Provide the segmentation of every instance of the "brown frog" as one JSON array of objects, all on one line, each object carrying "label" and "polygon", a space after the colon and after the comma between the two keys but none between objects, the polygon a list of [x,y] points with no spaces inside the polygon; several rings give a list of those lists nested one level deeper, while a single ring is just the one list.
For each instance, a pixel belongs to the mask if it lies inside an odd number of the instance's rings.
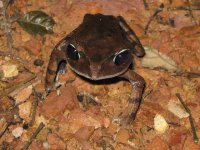
[{"label": "brown frog", "polygon": [[46,86],[48,91],[55,88],[55,82],[57,74],[63,72],[66,64],[72,70],[79,75],[91,80],[101,80],[109,78],[119,77],[127,79],[132,85],[132,90],[127,108],[124,109],[123,113],[119,116],[119,120],[121,124],[127,124],[134,120],[137,111],[140,104],[145,83],[144,79],[139,75],[129,68],[132,63],[132,53],[139,57],[144,56],[144,50],[139,40],[134,32],[130,28],[121,16],[115,17],[110,15],[96,14],[86,14],[84,17],[83,22],[73,31],[57,44],[52,53],[50,59],[48,66],[46,77]]}]

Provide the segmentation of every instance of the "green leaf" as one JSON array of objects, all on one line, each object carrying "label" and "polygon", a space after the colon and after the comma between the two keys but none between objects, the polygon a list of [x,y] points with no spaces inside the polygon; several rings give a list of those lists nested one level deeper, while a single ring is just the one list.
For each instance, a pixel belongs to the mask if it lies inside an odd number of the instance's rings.
[{"label": "green leaf", "polygon": [[41,11],[30,11],[32,12],[28,12],[22,19],[18,20],[19,25],[27,32],[31,34],[38,34],[42,35],[42,36],[46,34],[50,34],[53,33],[53,27],[55,23],[55,22],[52,17],[51,17],[45,13]]}]

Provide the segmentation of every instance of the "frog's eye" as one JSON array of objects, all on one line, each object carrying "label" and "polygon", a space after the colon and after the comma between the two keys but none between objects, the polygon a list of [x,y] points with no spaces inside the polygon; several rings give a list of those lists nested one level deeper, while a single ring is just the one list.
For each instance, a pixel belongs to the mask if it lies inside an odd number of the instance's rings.
[{"label": "frog's eye", "polygon": [[122,64],[129,60],[130,55],[127,49],[124,49],[120,51],[121,52],[116,53],[114,59],[113,57],[113,61],[117,66]]},{"label": "frog's eye", "polygon": [[76,60],[80,59],[80,55],[78,51],[79,50],[76,50],[75,46],[73,44],[69,44],[67,47],[67,55],[70,59],[75,60]]}]

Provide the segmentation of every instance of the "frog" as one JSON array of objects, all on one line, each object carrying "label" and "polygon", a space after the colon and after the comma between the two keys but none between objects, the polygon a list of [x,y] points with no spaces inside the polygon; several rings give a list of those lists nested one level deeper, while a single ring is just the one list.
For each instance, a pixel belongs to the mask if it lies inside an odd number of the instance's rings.
[{"label": "frog", "polygon": [[145,79],[129,67],[133,65],[133,54],[137,57],[143,57],[145,53],[144,49],[139,39],[135,33],[126,22],[122,16],[105,15],[99,13],[97,14],[86,14],[84,15],[82,23],[65,37],[56,45],[51,54],[47,69],[46,76],[46,87],[47,91],[51,91],[55,89],[56,83],[56,78],[58,74],[67,73],[67,70],[70,69],[78,75],[89,80],[93,82],[102,80],[106,80],[114,78],[119,78],[124,79],[130,82],[132,88],[130,96],[128,100],[128,104],[118,116],[116,120],[122,125],[127,125],[131,123],[135,118],[140,105],[143,93],[145,86]]}]

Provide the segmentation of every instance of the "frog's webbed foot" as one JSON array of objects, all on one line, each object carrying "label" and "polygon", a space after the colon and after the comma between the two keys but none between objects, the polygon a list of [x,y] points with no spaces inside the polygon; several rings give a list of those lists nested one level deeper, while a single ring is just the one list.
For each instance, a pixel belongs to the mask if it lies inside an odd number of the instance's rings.
[{"label": "frog's webbed foot", "polygon": [[66,72],[66,64],[64,51],[58,49],[58,47],[56,47],[53,51],[50,57],[49,63],[47,68],[46,77],[45,79],[46,85],[45,84],[47,92],[51,91],[56,89],[56,79],[58,74],[62,74]]},{"label": "frog's webbed foot", "polygon": [[124,31],[125,33],[125,35],[127,39],[130,43],[132,48],[132,52],[137,56],[140,57],[144,56],[145,52],[144,49],[137,36],[126,22],[121,16],[118,16],[117,19],[119,24]]},{"label": "frog's webbed foot", "polygon": [[145,86],[145,82],[143,78],[139,75],[133,71],[129,70],[128,71],[121,75],[121,77],[126,79],[129,80],[132,86],[132,90],[128,103],[128,105],[119,116],[119,118],[115,120],[122,125],[126,125],[125,126],[129,124],[134,120],[140,104],[142,98],[142,94]]},{"label": "frog's webbed foot", "polygon": [[99,102],[98,101],[96,98],[88,93],[84,92],[80,92],[82,93],[78,93],[77,97],[79,101],[82,105],[82,106],[84,109],[88,109],[90,105],[97,106],[101,106],[101,103]]}]

